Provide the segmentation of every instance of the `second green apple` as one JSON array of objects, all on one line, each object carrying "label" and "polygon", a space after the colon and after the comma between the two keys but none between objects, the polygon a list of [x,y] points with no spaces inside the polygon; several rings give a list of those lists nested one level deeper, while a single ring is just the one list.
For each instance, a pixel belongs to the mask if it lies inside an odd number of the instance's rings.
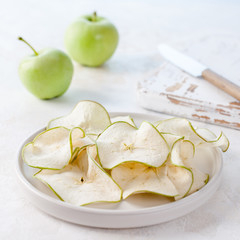
[{"label": "second green apple", "polygon": [[81,17],[69,26],[66,32],[65,37],[65,45],[68,52],[72,59],[81,64],[86,66],[95,67],[102,65],[106,61],[112,56],[118,44],[119,36],[118,32],[115,26],[105,18],[96,15],[96,12],[91,15],[86,15]]}]

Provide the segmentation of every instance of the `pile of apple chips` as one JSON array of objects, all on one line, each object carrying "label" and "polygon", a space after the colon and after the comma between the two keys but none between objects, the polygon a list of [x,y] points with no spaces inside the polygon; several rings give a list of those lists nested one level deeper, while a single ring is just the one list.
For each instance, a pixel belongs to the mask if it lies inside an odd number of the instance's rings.
[{"label": "pile of apple chips", "polygon": [[105,108],[98,103],[91,101],[80,101],[70,114],[50,121],[46,130],[41,133],[31,142],[24,146],[22,153],[25,163],[31,167],[41,169],[33,176],[48,186],[62,200],[75,205],[84,205],[96,202],[117,202],[128,197],[133,194],[142,193],[153,193],[169,197],[178,200],[202,188],[209,181],[209,176],[198,167],[205,152],[207,156],[219,148],[224,152],[228,149],[229,141],[222,132],[218,138],[208,129],[195,129],[188,120],[180,118],[173,118],[153,123],[144,120],[138,128],[135,124],[133,119],[128,116],[122,116],[111,118]]}]

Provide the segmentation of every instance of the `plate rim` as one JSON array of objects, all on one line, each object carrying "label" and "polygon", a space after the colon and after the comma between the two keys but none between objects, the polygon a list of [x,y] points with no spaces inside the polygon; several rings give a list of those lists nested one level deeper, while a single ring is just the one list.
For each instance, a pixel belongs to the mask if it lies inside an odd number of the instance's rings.
[{"label": "plate rim", "polygon": [[[117,216],[132,215],[140,215],[149,214],[158,211],[167,211],[170,209],[176,208],[177,209],[188,205],[188,204],[198,200],[204,193],[210,191],[210,189],[215,188],[217,189],[215,185],[221,176],[222,175],[223,161],[222,153],[217,148],[219,158],[218,161],[218,166],[216,172],[205,186],[196,192],[182,199],[172,202],[157,206],[135,209],[124,210],[120,209],[109,209],[93,208],[89,208],[85,206],[76,206],[71,204],[52,197],[44,193],[32,185],[25,176],[22,168],[23,164],[25,164],[22,158],[22,149],[25,144],[31,139],[46,128],[42,128],[37,131],[33,133],[25,139],[18,150],[17,155],[17,163],[15,168],[18,178],[25,187],[25,188],[36,196],[52,204],[56,204],[60,207],[82,212],[90,214],[106,215],[109,216],[113,215]],[[138,118],[156,118],[158,117],[161,121],[161,115],[155,114],[142,113],[126,112],[109,112],[110,117],[113,117],[117,115],[130,115],[134,120],[134,116]],[[212,196],[211,195],[207,200]]]}]

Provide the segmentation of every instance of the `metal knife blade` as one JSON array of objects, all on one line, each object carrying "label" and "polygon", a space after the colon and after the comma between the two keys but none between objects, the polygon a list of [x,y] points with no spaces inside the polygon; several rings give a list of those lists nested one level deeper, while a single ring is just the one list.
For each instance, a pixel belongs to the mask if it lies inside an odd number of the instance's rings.
[{"label": "metal knife blade", "polygon": [[169,46],[165,44],[162,44],[158,46],[158,49],[162,56],[171,62],[175,65],[183,70],[188,73],[196,77],[200,77],[201,76],[203,71],[207,69],[207,67],[188,56],[185,55]]}]

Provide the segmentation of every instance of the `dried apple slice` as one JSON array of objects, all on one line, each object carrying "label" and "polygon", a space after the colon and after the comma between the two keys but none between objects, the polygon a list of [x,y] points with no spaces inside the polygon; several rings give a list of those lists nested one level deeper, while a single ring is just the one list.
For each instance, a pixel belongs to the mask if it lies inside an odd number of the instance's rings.
[{"label": "dried apple slice", "polygon": [[62,169],[74,158],[75,154],[85,147],[89,145],[93,144],[93,142],[85,136],[85,134],[83,130],[79,128],[75,128],[71,131],[64,127],[56,127],[45,131],[36,136],[34,140],[26,145],[23,149],[22,154],[24,160],[29,166],[42,169]]},{"label": "dried apple slice", "polygon": [[111,120],[112,123],[121,121],[126,122],[135,127],[136,127],[136,124],[134,122],[133,118],[132,118],[129,116],[115,116],[117,117],[112,117]]},{"label": "dried apple slice", "polygon": [[185,136],[183,137],[187,140],[189,140],[195,144],[197,144],[203,141],[205,141],[205,139],[199,135],[198,134],[192,125],[187,119],[181,118],[173,118],[169,119],[163,120],[158,123],[156,127],[157,128],[159,132],[169,133],[174,134],[180,136]]},{"label": "dried apple slice", "polygon": [[33,141],[24,146],[22,153],[22,156],[24,160],[29,166],[37,168],[60,169],[67,165],[71,159],[72,155],[71,136],[70,138],[69,129],[62,127],[59,127],[47,130],[39,134]]},{"label": "dried apple slice", "polygon": [[186,196],[190,190],[193,184],[194,178],[193,174],[190,168],[189,168],[185,165],[185,161],[189,160],[189,159],[193,158],[195,150],[194,145],[189,141],[180,138],[179,140],[175,141],[173,145],[172,144],[171,157],[171,163],[168,167],[168,175],[170,179],[178,190],[179,194],[175,199],[176,200],[180,199]]},{"label": "dried apple slice", "polygon": [[222,131],[219,136],[216,140],[210,141],[208,142],[211,144],[216,147],[220,148],[223,152],[226,152],[228,149],[230,144],[228,139]]},{"label": "dried apple slice", "polygon": [[[177,189],[181,194],[175,198],[176,200],[186,196],[198,190],[204,186],[207,182],[209,178],[209,175],[204,173],[197,169],[193,161],[195,152],[195,147],[193,143],[188,140],[180,139],[174,143],[171,153],[171,161],[175,168],[175,169],[170,167],[168,175],[175,185]],[[172,171],[174,171],[179,175],[180,173],[181,177],[175,177]]]},{"label": "dried apple slice", "polygon": [[122,194],[122,190],[95,160],[84,150],[80,153],[75,161],[63,169],[58,171],[54,170],[42,170],[34,176],[51,188],[56,195],[62,200],[77,206],[90,204],[97,202],[117,202],[121,200]]},{"label": "dried apple slice", "polygon": [[208,141],[214,141],[217,137],[213,132],[206,128],[196,128],[196,132],[201,136]]},{"label": "dried apple slice", "polygon": [[175,142],[172,148],[171,155],[171,161],[174,165],[179,166],[183,166],[187,167],[190,165],[190,161],[194,156],[195,151],[195,147],[193,143],[191,141],[183,139],[179,139],[179,140]]},{"label": "dried apple slice", "polygon": [[189,195],[199,190],[207,184],[209,180],[209,175],[195,168],[191,168],[191,169],[193,176],[193,183],[188,193],[186,194]]},{"label": "dried apple slice", "polygon": [[206,139],[206,143],[212,144],[212,146],[217,147],[218,147],[224,152],[226,152],[228,149],[230,144],[228,139],[222,131],[219,136],[220,137],[216,137],[216,135],[208,129],[200,128],[195,130],[197,131],[196,132],[205,139]]},{"label": "dried apple slice", "polygon": [[92,138],[85,134],[85,133],[81,128],[77,127],[74,127],[70,132],[71,136],[72,144],[73,155],[75,156],[82,150],[88,146],[96,144],[95,143],[95,142]]},{"label": "dried apple slice", "polygon": [[198,145],[198,144],[209,143],[213,145],[211,146],[219,147],[223,152],[227,151],[227,150],[229,146],[229,142],[226,136],[221,132],[221,134],[217,138],[214,133],[207,129],[196,129],[192,126],[191,122],[186,119],[182,118],[170,118],[172,119],[168,119],[160,121],[159,121],[156,127],[161,133],[171,133],[176,135],[183,136],[185,140],[190,140],[193,144]]},{"label": "dried apple slice", "polygon": [[111,124],[109,115],[105,108],[100,104],[93,101],[80,101],[69,115],[62,117],[57,118],[50,121],[47,127],[48,129],[51,128],[59,126],[63,126],[69,129],[71,129],[75,127],[79,127],[83,129],[86,133],[97,134],[101,133],[103,130]]},{"label": "dried apple slice", "polygon": [[112,169],[111,173],[113,178],[119,185],[123,190],[123,199],[125,199],[129,196],[133,194],[141,193],[145,192],[149,192],[172,197],[178,195],[178,192],[173,184],[168,177],[166,173],[166,167],[160,167],[158,171],[162,173],[158,174],[156,172],[156,168],[150,167],[144,164],[136,162],[127,162],[120,165]]},{"label": "dried apple slice", "polygon": [[106,129],[98,138],[96,142],[97,146],[99,159],[103,167],[107,169],[110,169],[124,162],[134,161],[141,162],[150,166],[158,167],[162,165],[166,160],[168,156],[169,152],[169,148],[165,140],[162,136],[156,129],[153,125],[148,122],[143,122],[138,129],[129,124],[125,122],[115,122]]},{"label": "dried apple slice", "polygon": [[186,196],[189,192],[193,183],[193,176],[192,171],[184,167],[177,166],[173,165],[169,165],[168,167],[167,165],[167,175],[172,182],[173,184],[176,188],[178,192],[178,196],[174,197],[176,201]]}]

